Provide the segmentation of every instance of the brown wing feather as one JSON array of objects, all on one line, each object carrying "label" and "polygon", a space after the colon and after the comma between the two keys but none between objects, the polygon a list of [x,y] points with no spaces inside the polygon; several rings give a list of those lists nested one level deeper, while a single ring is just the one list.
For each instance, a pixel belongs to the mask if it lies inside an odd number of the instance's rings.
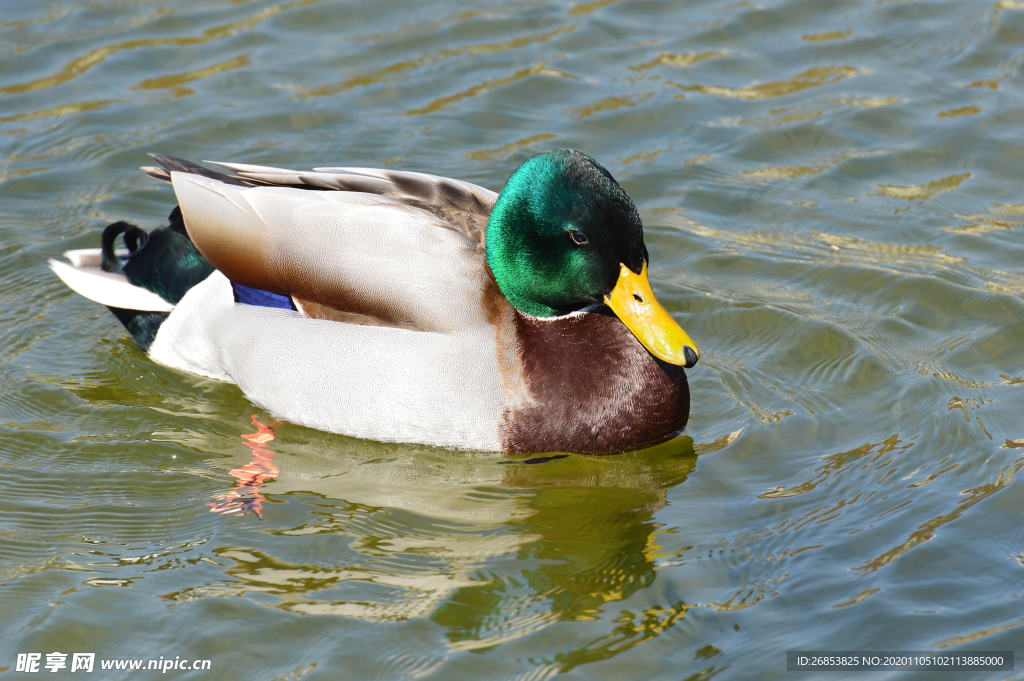
[{"label": "brown wing feather", "polygon": [[471,184],[420,173],[388,170],[373,171],[351,168],[319,168],[313,171],[299,171],[229,163],[209,162],[234,171],[240,180],[264,183],[270,185],[357,192],[382,195],[421,209],[435,216],[447,226],[467,236],[483,250],[487,221],[498,194]]},{"label": "brown wing feather", "polygon": [[[211,171],[180,159],[153,155],[167,170],[147,169],[154,176],[175,173],[175,178],[194,177],[194,181],[173,181],[191,238],[206,258],[235,282],[293,296],[307,315],[339,321],[443,332],[483,321],[487,316],[477,302],[483,282],[490,276],[485,263],[484,234],[496,194],[470,184],[417,173],[342,168],[302,171],[237,164],[216,163],[234,175]],[[344,217],[325,233],[321,224],[293,212],[289,218],[273,204],[292,201],[285,196],[239,193],[264,186],[320,190],[313,193],[345,192],[353,196],[343,204],[366,206],[372,212],[352,223]],[[363,257],[384,263],[383,269],[372,273],[353,263]],[[397,274],[392,264],[408,262],[408,276]],[[213,202],[209,191],[222,197]],[[207,180],[221,182],[220,190]],[[378,246],[367,243],[379,237]]]},{"label": "brown wing feather", "polygon": [[395,328],[402,328],[410,330],[422,330],[413,322],[405,322],[398,320],[386,319],[368,314],[342,311],[330,306],[304,299],[293,295],[292,299],[298,311],[311,318],[370,326],[377,326]]},{"label": "brown wing feather", "polygon": [[445,178],[438,178],[433,182],[425,180],[423,176],[411,173],[385,173],[389,180],[398,188],[398,192],[388,193],[393,197],[433,214],[449,226],[461,232],[477,244],[482,254],[485,243],[485,234],[487,221],[494,204],[494,198],[484,195],[472,186],[464,183],[456,183]]}]

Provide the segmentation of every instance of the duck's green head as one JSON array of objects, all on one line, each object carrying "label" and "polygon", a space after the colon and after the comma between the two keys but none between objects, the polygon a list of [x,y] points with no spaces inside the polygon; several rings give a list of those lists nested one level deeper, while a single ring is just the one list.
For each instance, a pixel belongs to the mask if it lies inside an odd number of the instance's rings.
[{"label": "duck's green head", "polygon": [[691,367],[699,359],[699,349],[654,297],[647,276],[648,253],[643,241],[643,227],[634,203],[609,172],[593,159],[575,150],[557,149],[530,158],[513,173],[500,194],[488,222],[486,236],[486,259],[504,296],[523,313],[544,318],[566,314],[595,303],[606,303],[652,354],[666,362]]}]

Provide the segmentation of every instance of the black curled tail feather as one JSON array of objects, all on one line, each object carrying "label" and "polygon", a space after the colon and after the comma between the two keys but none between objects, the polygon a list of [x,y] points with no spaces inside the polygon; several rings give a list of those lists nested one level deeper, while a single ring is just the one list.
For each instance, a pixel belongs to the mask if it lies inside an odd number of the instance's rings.
[{"label": "black curled tail feather", "polygon": [[124,221],[120,221],[109,225],[104,229],[101,239],[101,255],[102,259],[101,268],[106,272],[118,273],[122,271],[124,262],[115,254],[114,244],[118,236],[122,235],[126,246],[129,252],[128,259],[130,259],[146,246],[148,239],[148,234],[136,226]]},{"label": "black curled tail feather", "polygon": [[[187,234],[180,209],[176,206],[169,216],[169,225],[154,230],[138,242],[140,246],[131,252],[121,271],[125,274],[130,283],[150,290],[173,304],[177,304],[191,288],[205,279],[214,271],[213,267],[198,251]],[[135,235],[129,231],[125,231],[126,244],[131,250],[132,244],[128,241]]]},{"label": "black curled tail feather", "polygon": [[[117,222],[105,227],[101,241],[102,269],[109,272],[123,273],[131,284],[147,289],[173,304],[177,304],[191,288],[208,277],[215,270],[195,247],[185,229],[180,209],[176,206],[169,216],[169,224],[148,233],[126,222]],[[168,316],[168,312],[142,311],[108,307],[131,334],[141,349],[147,351],[155,338],[160,326]],[[115,254],[114,244],[118,236],[122,235],[129,252],[124,261]]]}]

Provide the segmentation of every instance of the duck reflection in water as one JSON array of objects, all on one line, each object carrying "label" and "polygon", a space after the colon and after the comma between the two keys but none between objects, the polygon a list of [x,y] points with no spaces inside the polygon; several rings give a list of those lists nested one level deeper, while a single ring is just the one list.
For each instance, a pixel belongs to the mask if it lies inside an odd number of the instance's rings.
[{"label": "duck reflection in water", "polygon": [[[259,512],[263,493],[269,498],[297,494],[292,500],[309,509],[302,523],[292,514],[275,518],[273,535],[257,547],[233,547],[221,556],[230,563],[218,585],[204,585],[202,593],[242,595],[258,591],[266,604],[300,614],[336,615],[370,621],[402,621],[426,617],[442,627],[450,650],[477,650],[532,634],[564,621],[607,620],[603,634],[552,653],[549,662],[563,669],[612,656],[659,635],[683,620],[690,605],[681,594],[657,585],[659,566],[679,559],[682,550],[658,521],[657,512],[669,503],[667,491],[685,482],[699,457],[725,447],[728,439],[697,445],[686,435],[653,448],[609,456],[556,455],[518,459],[356,440],[286,426],[288,435],[275,441],[274,448],[289,462],[279,470],[268,459],[273,455],[263,447],[275,434],[254,421],[260,431],[248,437],[255,461],[232,471],[240,482],[219,507],[225,512]],[[304,506],[311,493],[317,501]]]},{"label": "duck reflection in water", "polygon": [[433,621],[445,627],[450,647],[457,650],[480,650],[560,622],[603,619],[610,611],[618,615],[611,631],[544,657],[563,672],[581,664],[606,659],[654,637],[681,621],[690,607],[679,594],[651,593],[647,607],[636,609],[614,604],[654,585],[659,559],[664,558],[658,545],[656,513],[667,504],[666,491],[684,482],[698,461],[690,437],[682,437],[657,448],[605,457],[572,457],[570,461],[551,460],[542,465],[521,465],[541,461],[536,458],[503,467],[502,485],[528,492],[521,516],[508,525],[523,539],[512,555],[516,566],[507,574],[494,569],[490,579],[458,588],[430,615]]},{"label": "duck reflection in water", "polygon": [[239,480],[237,486],[227,492],[213,496],[215,501],[208,503],[212,512],[242,516],[251,511],[262,520],[262,504],[265,498],[260,492],[260,486],[268,480],[275,479],[280,473],[280,469],[272,462],[276,452],[262,447],[275,439],[274,431],[269,427],[259,422],[255,414],[251,416],[253,425],[257,428],[257,433],[241,434],[252,454],[253,460],[245,465],[231,470],[230,474]]}]

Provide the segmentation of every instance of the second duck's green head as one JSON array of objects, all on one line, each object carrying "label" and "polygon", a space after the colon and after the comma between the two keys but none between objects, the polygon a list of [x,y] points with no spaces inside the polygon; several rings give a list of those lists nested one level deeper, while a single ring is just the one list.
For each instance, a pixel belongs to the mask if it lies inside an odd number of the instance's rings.
[{"label": "second duck's green head", "polygon": [[665,361],[690,367],[699,359],[699,349],[655,299],[647,278],[648,253],[644,244],[642,223],[633,201],[605,168],[584,153],[560,148],[530,158],[512,174],[498,198],[488,222],[486,236],[486,259],[504,296],[520,311],[542,319],[562,315],[596,303],[607,303],[651,353]]}]

